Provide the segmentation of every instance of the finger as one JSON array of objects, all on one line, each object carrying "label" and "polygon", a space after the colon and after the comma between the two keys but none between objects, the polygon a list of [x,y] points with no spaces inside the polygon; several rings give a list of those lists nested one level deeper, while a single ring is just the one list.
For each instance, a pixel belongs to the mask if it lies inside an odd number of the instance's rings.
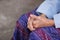
[{"label": "finger", "polygon": [[33,21],[29,16],[28,20],[28,24],[26,25],[28,25],[28,29],[31,31],[36,30],[33,28],[32,21]]},{"label": "finger", "polygon": [[33,19],[37,19],[39,17],[37,16],[32,14],[29,16]]},{"label": "finger", "polygon": [[35,28],[31,28],[28,24],[28,29],[31,31],[35,30]]},{"label": "finger", "polygon": [[31,31],[35,30],[36,29],[32,27],[31,24],[30,25],[29,24],[27,28]]},{"label": "finger", "polygon": [[32,28],[34,27],[30,24],[28,24],[28,29],[31,31],[35,30],[35,28]]},{"label": "finger", "polygon": [[33,21],[33,26],[34,28],[38,28],[40,23],[38,20],[34,20],[36,21]]},{"label": "finger", "polygon": [[30,16],[28,19],[28,23],[30,20]]},{"label": "finger", "polygon": [[29,23],[30,29],[32,31],[36,29],[34,29],[32,24],[33,20],[34,19],[30,18],[30,23],[29,21],[30,25]]}]

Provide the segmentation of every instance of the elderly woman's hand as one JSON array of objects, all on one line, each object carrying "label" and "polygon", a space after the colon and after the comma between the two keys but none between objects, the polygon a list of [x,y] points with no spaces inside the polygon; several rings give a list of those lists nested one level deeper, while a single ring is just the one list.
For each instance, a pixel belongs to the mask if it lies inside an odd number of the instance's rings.
[{"label": "elderly woman's hand", "polygon": [[31,15],[31,19],[32,17],[34,21],[32,23],[34,28],[38,28],[42,27],[53,26],[54,25],[54,21],[50,19],[48,19],[44,16],[46,15],[44,15],[43,14],[39,16]]},{"label": "elderly woman's hand", "polygon": [[54,25],[54,21],[46,18],[45,15],[36,16],[31,14],[28,20],[28,27],[31,31],[31,29],[34,30],[37,28],[43,27],[52,26]]}]

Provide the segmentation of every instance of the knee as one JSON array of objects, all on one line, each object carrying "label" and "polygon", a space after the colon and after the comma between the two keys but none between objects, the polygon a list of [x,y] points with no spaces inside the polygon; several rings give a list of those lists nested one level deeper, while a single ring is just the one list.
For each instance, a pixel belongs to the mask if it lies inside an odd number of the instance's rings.
[{"label": "knee", "polygon": [[41,40],[39,36],[34,32],[36,31],[34,31],[30,33],[29,40]]}]

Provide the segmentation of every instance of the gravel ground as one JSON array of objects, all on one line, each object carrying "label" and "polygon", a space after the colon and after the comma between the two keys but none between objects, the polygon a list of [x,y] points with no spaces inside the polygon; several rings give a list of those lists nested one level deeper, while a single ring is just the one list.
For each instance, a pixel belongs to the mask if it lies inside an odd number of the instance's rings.
[{"label": "gravel ground", "polygon": [[33,0],[35,1],[31,0],[0,0],[0,40],[10,40],[13,34],[14,29],[15,27],[15,23],[18,18],[24,13],[26,13],[34,9],[38,6],[39,6],[42,1],[43,0]]}]

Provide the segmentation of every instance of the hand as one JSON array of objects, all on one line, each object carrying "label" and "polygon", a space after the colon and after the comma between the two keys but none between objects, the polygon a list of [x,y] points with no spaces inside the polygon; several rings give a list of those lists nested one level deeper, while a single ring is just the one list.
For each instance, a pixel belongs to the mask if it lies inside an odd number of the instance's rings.
[{"label": "hand", "polygon": [[54,25],[54,21],[46,18],[44,15],[38,16],[33,15],[29,16],[34,20],[32,23],[34,28],[38,28],[42,27],[53,26]]},{"label": "hand", "polygon": [[37,16],[31,14],[29,18],[28,17],[28,22],[27,26],[30,31],[32,31],[36,29],[37,28],[43,27],[52,26],[54,25],[54,21],[46,18],[45,15]]},{"label": "hand", "polygon": [[[28,19],[27,28],[31,31],[35,30],[34,26],[35,27],[38,27],[39,26],[38,21],[39,20],[40,23],[40,20],[38,18],[36,21],[35,19],[39,17],[31,14],[29,18]],[[33,24],[34,22],[35,21],[37,22],[36,25]],[[41,17],[44,17],[42,14]],[[34,17],[36,18],[33,18]]]}]

